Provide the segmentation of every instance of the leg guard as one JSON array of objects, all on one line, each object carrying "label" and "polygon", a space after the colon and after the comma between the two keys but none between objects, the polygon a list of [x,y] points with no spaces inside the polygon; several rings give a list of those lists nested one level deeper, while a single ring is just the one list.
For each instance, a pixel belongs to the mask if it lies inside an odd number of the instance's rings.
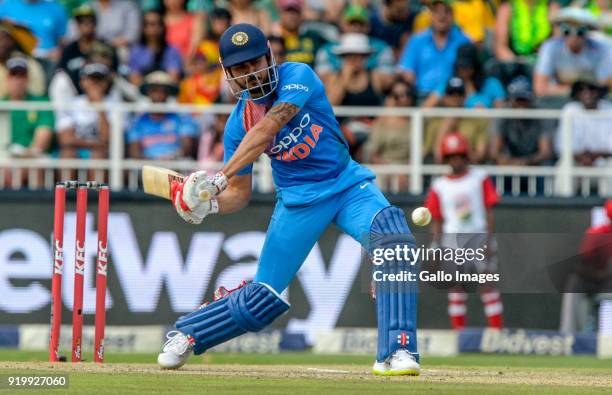
[{"label": "leg guard", "polygon": [[[416,330],[418,282],[414,281],[379,281],[375,283],[378,327],[378,343],[377,362],[383,362],[397,350],[401,348],[407,350],[418,360]],[[406,245],[410,248],[415,248],[415,240],[408,227],[404,214],[399,208],[391,206],[379,212],[373,220],[371,228],[371,241],[370,248],[394,249],[398,246]],[[404,271],[417,273],[417,266],[405,261],[386,260],[383,264],[374,268],[385,274],[398,274]]]},{"label": "leg guard", "polygon": [[257,332],[270,324],[289,309],[289,304],[280,298],[279,294],[266,284],[262,283],[248,283],[243,287],[214,302],[178,319],[175,325],[176,329],[189,336],[194,340],[194,353],[197,355],[219,344],[248,332]]}]

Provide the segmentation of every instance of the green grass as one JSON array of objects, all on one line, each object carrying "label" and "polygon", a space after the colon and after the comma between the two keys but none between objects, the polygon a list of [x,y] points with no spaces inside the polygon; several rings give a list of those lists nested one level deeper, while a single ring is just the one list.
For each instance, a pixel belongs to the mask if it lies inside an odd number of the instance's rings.
[{"label": "green grass", "polygon": [[443,394],[549,394],[578,394],[605,393],[599,390],[585,388],[568,392],[567,388],[551,386],[542,388],[526,385],[506,385],[486,386],[478,384],[436,384],[413,382],[397,382],[323,381],[316,379],[260,379],[233,377],[231,379],[223,378],[180,377],[159,375],[155,376],[115,375],[99,375],[71,374],[69,391],[55,391],[51,393],[100,394],[158,394],[165,393],[184,394],[300,394],[395,394],[418,393]]},{"label": "green grass", "polygon": [[[66,371],[69,375],[69,390],[55,390],[50,393],[91,394],[203,394],[250,393],[257,394],[280,393],[293,395],[302,394],[393,394],[397,393],[450,394],[573,394],[604,393],[612,387],[612,361],[583,356],[563,357],[468,354],[455,357],[427,357],[422,360],[423,373],[421,377],[380,378],[364,373],[374,360],[371,356],[325,356],[308,353],[252,354],[212,353],[192,358],[188,369],[177,373],[161,371],[143,364],[154,364],[156,355],[147,354],[128,354],[108,353],[104,367],[99,369],[91,364],[83,363],[83,369],[72,364],[54,364],[54,372]],[[47,360],[47,352],[29,352],[0,349],[0,373],[24,373],[23,365],[12,366],[6,361],[35,362],[27,365],[30,372],[40,369],[48,369],[48,365],[34,363]],[[353,369],[351,375],[331,374],[307,374],[309,367],[328,369]],[[146,367],[143,371],[125,371],[132,366],[127,364],[141,364],[133,367]],[[588,386],[591,377],[599,386]],[[600,385],[609,379],[610,386],[606,388]],[[465,373],[470,372],[478,376],[474,380]],[[91,361],[91,354],[84,354],[85,359]],[[547,383],[547,376],[553,376],[553,380]],[[113,365],[122,368],[113,372]],[[259,376],[252,371],[263,372]],[[515,374],[523,378],[513,379]],[[27,394],[37,392],[28,389]]]},{"label": "green grass", "polygon": [[[424,368],[431,367],[452,366],[479,367],[494,366],[549,369],[564,368],[593,369],[612,369],[612,360],[599,359],[593,356],[553,356],[486,354],[462,354],[458,357],[426,357],[421,361]],[[192,357],[188,363],[259,365],[361,365],[368,366],[373,363],[373,356],[363,355],[319,355],[302,352],[285,352],[277,354],[212,353]],[[0,361],[21,361],[25,362],[48,361],[48,353],[44,351],[24,351],[9,349],[0,349]],[[112,363],[155,363],[157,354],[131,353],[106,353],[105,362]],[[91,361],[94,356],[90,353],[84,353],[84,361]]]}]

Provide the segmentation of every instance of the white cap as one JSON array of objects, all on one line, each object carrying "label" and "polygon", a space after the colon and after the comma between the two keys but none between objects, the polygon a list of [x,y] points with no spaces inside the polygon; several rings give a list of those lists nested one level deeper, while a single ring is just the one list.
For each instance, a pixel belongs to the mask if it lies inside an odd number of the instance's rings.
[{"label": "white cap", "polygon": [[590,11],[586,9],[574,7],[565,7],[560,10],[553,18],[553,23],[575,23],[579,25],[587,26],[591,28],[597,28],[598,24],[598,20],[596,16]]},{"label": "white cap", "polygon": [[372,47],[369,45],[369,41],[368,37],[364,34],[358,33],[348,33],[341,36],[340,44],[336,46],[332,49],[332,52],[337,55],[354,54],[370,55],[373,51]]}]

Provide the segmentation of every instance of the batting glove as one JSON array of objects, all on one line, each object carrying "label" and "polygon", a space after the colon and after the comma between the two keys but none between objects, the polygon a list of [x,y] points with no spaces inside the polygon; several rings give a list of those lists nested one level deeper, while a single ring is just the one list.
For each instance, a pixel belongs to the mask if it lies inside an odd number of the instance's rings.
[{"label": "batting glove", "polygon": [[209,191],[212,196],[218,195],[226,189],[228,185],[228,179],[222,171],[218,171],[213,178],[207,177],[205,182],[199,189],[198,187],[198,192],[205,190]]},{"label": "batting glove", "polygon": [[172,187],[172,203],[180,217],[190,224],[200,224],[207,215],[217,213],[219,209],[217,200],[213,198],[207,201],[200,201],[199,194],[205,187],[211,184],[210,179],[205,171],[200,171],[190,174],[183,183],[175,183]]}]

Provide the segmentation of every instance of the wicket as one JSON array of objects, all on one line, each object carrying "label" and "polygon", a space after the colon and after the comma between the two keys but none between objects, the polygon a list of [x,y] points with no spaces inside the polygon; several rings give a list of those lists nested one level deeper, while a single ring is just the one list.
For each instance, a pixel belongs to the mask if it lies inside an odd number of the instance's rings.
[{"label": "wicket", "polygon": [[84,182],[70,181],[56,183],[55,194],[53,241],[54,257],[52,284],[51,326],[49,350],[49,362],[59,362],[59,345],[61,324],[62,302],[61,298],[63,269],[63,235],[66,195],[67,189],[76,189],[76,209],[77,217],[76,222],[74,291],[71,362],[80,362],[82,358],[83,300],[83,292],[85,261],[85,238],[88,190],[98,190],[98,232],[96,278],[95,340],[94,353],[94,361],[102,363],[104,359],[104,333],[106,321],[105,302],[107,283],[107,260],[108,256],[107,233],[109,206],[109,189],[107,185],[93,181]]}]

